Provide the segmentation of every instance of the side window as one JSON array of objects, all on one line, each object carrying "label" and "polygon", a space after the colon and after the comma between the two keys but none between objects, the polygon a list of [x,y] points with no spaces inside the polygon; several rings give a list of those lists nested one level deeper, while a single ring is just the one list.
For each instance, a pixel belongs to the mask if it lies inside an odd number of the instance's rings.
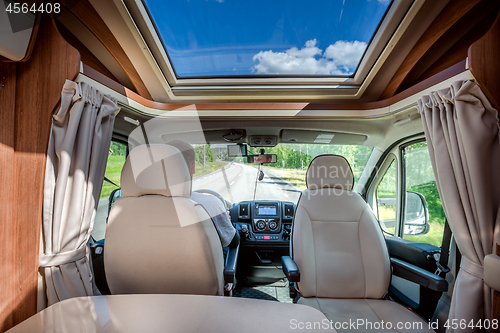
[{"label": "side window", "polygon": [[394,236],[396,224],[397,185],[396,170],[396,164],[394,159],[386,172],[378,186],[376,191],[377,211],[377,217],[381,226],[383,231]]},{"label": "side window", "polygon": [[404,211],[404,234],[403,238],[414,241],[424,243],[428,243],[437,246],[441,246],[445,221],[445,217],[438,191],[426,142],[418,142],[405,147],[404,152],[406,197]]},{"label": "side window", "polygon": [[110,147],[105,173],[105,177],[118,186],[118,187],[106,181],[103,182],[100,198],[109,198],[112,191],[119,188],[120,184],[121,171],[125,163],[126,155],[126,145],[113,141],[112,140]]},{"label": "side window", "polygon": [[105,180],[102,186],[100,198],[96,214],[92,236],[96,241],[104,238],[106,227],[106,223],[108,215],[109,199],[110,195],[113,193],[115,197],[122,196],[119,191],[121,172],[125,162],[126,156],[126,145],[113,141],[112,140],[110,147],[105,173],[105,177],[118,186],[116,186]]}]

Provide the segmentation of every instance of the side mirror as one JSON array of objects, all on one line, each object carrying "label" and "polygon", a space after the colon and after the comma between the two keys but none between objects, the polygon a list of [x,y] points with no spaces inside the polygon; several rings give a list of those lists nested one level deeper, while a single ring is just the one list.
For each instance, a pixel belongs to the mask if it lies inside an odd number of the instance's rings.
[{"label": "side mirror", "polygon": [[264,176],[265,176],[263,171],[261,170],[260,169],[258,176],[258,180],[261,181],[263,180]]},{"label": "side mirror", "polygon": [[418,235],[427,234],[430,228],[429,221],[429,217],[426,200],[424,196],[420,193],[412,191],[406,191],[406,205],[404,231],[404,235]]}]

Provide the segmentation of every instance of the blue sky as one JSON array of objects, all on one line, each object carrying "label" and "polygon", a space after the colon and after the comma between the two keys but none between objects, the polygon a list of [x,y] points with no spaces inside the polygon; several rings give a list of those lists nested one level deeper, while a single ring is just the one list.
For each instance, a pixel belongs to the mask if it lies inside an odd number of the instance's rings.
[{"label": "blue sky", "polygon": [[175,1],[153,0],[144,0],[157,27],[178,77],[216,75],[283,74],[312,74],[347,75],[353,74],[365,49],[390,3],[390,0],[322,0],[302,1],[262,0],[248,1],[224,0],[181,0]]}]

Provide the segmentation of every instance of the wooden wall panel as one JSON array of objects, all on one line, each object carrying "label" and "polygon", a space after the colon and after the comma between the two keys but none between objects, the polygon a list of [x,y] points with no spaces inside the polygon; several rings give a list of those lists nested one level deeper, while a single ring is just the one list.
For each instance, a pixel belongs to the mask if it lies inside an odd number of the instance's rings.
[{"label": "wooden wall panel", "polygon": [[471,45],[485,34],[491,27],[495,20],[498,13],[498,9],[496,9],[487,14],[476,26],[468,32],[454,45],[423,73],[413,84],[420,82],[461,61],[467,58],[468,54],[468,50]]},{"label": "wooden wall panel", "polygon": [[[137,91],[139,95],[147,99],[151,100],[152,98],[148,90],[139,74],[129,58],[106,24],[105,23],[88,0],[79,0],[71,10],[72,14],[76,16],[101,42],[115,59],[127,75]],[[62,3],[68,3],[71,1],[63,0]]]},{"label": "wooden wall panel", "polygon": [[438,40],[459,20],[476,5],[481,1],[479,0],[455,0],[449,2],[446,6],[421,37],[410,53],[405,59],[394,75],[382,94],[379,99],[382,100],[392,97],[396,94],[400,86],[413,68]]},{"label": "wooden wall panel", "polygon": [[14,118],[16,83],[16,74],[17,64],[13,63],[5,64],[0,63],[0,78],[5,77],[5,86],[0,92],[0,136],[0,301],[0,331],[3,331],[12,325],[12,318],[9,314],[13,313],[14,307],[12,297],[15,287],[11,278],[11,273],[13,269],[13,246],[3,246],[3,244],[10,244],[13,236],[12,209],[13,198],[12,194],[13,174],[14,140]]},{"label": "wooden wall panel", "polygon": [[[17,76],[10,71],[3,94],[8,95],[10,103],[5,103],[2,97],[2,129],[0,133],[0,165],[2,169],[0,179],[0,199],[2,203],[1,217],[2,231],[0,250],[2,261],[0,265],[0,294],[2,298],[0,302],[0,332],[6,330],[36,313],[37,299],[37,280],[40,228],[42,213],[43,184],[46,155],[52,115],[60,99],[62,88],[66,79],[74,80],[79,72],[80,60],[79,53],[60,36],[53,23],[50,21],[40,26],[36,43],[30,59],[22,63],[2,64],[17,68]],[[10,214],[3,211],[10,209]]]},{"label": "wooden wall panel", "polygon": [[119,81],[98,58],[82,43],[62,24],[56,24],[58,30],[64,39],[71,45],[80,52],[81,61],[85,64],[101,73],[114,81]]},{"label": "wooden wall panel", "polygon": [[499,14],[489,31],[481,38],[470,46],[468,53],[470,70],[480,86],[493,105],[498,110],[500,107],[500,64],[498,58],[500,54],[500,14]]}]

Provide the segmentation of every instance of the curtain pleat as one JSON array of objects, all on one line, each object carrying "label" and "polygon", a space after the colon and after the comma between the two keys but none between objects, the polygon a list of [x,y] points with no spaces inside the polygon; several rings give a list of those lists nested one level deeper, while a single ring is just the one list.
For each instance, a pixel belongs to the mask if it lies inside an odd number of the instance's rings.
[{"label": "curtain pleat", "polygon": [[102,93],[84,82],[78,83],[66,80],[61,97],[61,106],[53,118],[48,149],[44,184],[43,221],[42,227],[45,250],[39,259],[39,266],[44,268],[47,287],[48,305],[73,297],[93,295],[91,270],[87,257],[87,244],[92,230],[106,165],[116,111],[118,111],[116,99]]},{"label": "curtain pleat", "polygon": [[[455,283],[449,316],[450,322],[454,320],[477,324],[478,320],[491,319],[492,294],[490,288],[483,282],[483,269],[484,257],[494,251],[495,242],[500,242],[499,236],[500,220],[499,212],[500,204],[500,144],[498,111],[494,109],[478,85],[471,81],[457,81],[449,88],[433,92],[418,101],[418,108],[421,116],[439,192],[447,218],[462,256],[461,266]],[[468,327],[456,330],[449,328],[446,332],[462,332],[483,331],[483,329]]]}]

